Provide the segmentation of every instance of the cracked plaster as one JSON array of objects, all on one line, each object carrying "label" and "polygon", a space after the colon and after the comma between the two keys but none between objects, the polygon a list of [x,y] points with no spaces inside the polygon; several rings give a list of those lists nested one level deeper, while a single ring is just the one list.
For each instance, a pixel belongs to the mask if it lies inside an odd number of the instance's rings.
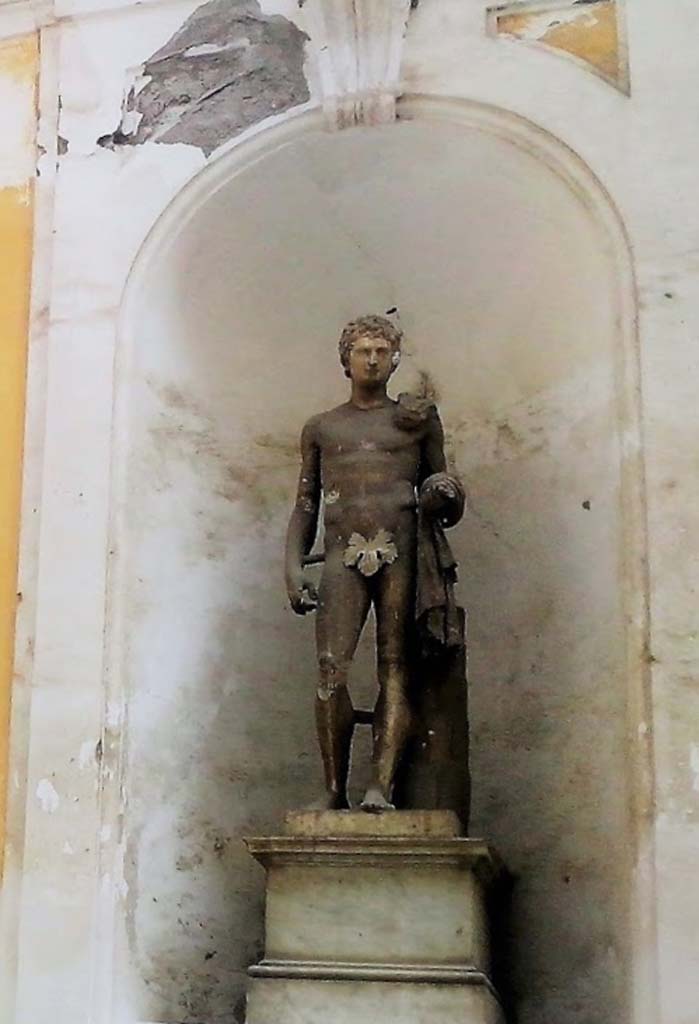
[{"label": "cracked plaster", "polygon": [[210,0],[196,9],[168,41],[145,61],[136,83],[129,92],[125,111],[118,130],[98,140],[102,146],[138,145],[146,141],[195,145],[207,155],[248,127],[307,101],[310,94],[304,71],[306,34],[294,24],[279,15],[264,15],[257,0]]}]

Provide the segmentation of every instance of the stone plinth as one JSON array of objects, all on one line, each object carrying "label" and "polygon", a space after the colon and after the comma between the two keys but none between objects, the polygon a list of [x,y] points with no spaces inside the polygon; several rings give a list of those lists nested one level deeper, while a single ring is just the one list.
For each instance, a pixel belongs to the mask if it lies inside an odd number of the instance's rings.
[{"label": "stone plinth", "polygon": [[486,890],[502,870],[497,857],[484,841],[458,836],[458,819],[449,812],[398,812],[374,816],[359,812],[301,812],[287,816],[286,835],[247,839],[248,849],[267,870],[265,959],[251,968],[247,1024],[342,1024],[358,1018],[394,1024],[413,1024],[434,1019],[443,1024],[501,1024],[503,1018],[490,978],[490,950],[485,904]]},{"label": "stone plinth", "polygon": [[450,811],[432,810],[412,810],[380,815],[370,814],[360,811],[292,811],[287,813],[284,824],[285,835],[335,838],[355,836],[392,837],[456,837],[462,834],[462,825],[456,814]]},{"label": "stone plinth", "polygon": [[476,1024],[504,1024],[504,1018],[496,998],[485,985],[432,981],[427,982],[395,980],[365,983],[365,979],[356,977],[346,981],[310,980],[306,977],[277,979],[255,977],[251,982],[248,1000],[248,1024],[385,1024]]}]

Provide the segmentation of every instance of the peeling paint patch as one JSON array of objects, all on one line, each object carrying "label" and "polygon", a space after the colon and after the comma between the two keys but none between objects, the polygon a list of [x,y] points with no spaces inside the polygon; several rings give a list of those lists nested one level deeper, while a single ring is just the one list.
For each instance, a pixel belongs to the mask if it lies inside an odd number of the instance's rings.
[{"label": "peeling paint patch", "polygon": [[488,12],[489,34],[521,40],[555,50],[582,62],[598,75],[625,93],[629,93],[629,76],[626,50],[622,44],[619,8],[621,0],[566,0],[560,3],[552,2],[515,3],[490,8]]},{"label": "peeling paint patch", "polygon": [[84,770],[93,762],[95,753],[95,745],[94,741],[86,740],[81,745],[78,758],[78,764],[80,771]]},{"label": "peeling paint patch", "polygon": [[307,101],[310,93],[303,69],[307,34],[281,15],[264,15],[257,0],[210,0],[193,13],[171,39],[144,63],[142,75],[128,96],[120,125],[113,134],[99,138],[100,145],[110,148],[152,141],[171,144],[182,143],[200,147],[206,155],[250,126]]},{"label": "peeling paint patch", "polygon": [[48,779],[45,778],[40,780],[37,786],[36,795],[44,812],[51,814],[58,810],[60,803],[60,798],[54,786]]},{"label": "peeling paint patch", "polygon": [[699,792],[699,744],[693,742],[690,747],[690,768],[692,775],[692,788],[695,792]]},{"label": "peeling paint patch", "polygon": [[120,704],[115,701],[110,701],[107,705],[105,720],[107,728],[114,731],[120,727],[122,716],[122,709]]}]

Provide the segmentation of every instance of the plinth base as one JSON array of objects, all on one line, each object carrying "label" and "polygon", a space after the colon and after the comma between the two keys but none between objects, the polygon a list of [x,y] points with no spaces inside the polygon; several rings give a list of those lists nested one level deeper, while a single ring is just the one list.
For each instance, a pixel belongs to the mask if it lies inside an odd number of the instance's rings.
[{"label": "plinth base", "polygon": [[368,836],[386,838],[390,837],[447,838],[460,837],[463,831],[460,820],[454,812],[447,810],[424,810],[394,811],[381,814],[372,814],[359,810],[329,811],[288,811],[284,821],[284,834],[312,838],[335,838]]},{"label": "plinth base", "polygon": [[350,1024],[363,1019],[374,1024],[432,1024],[505,1024],[489,975],[490,955],[485,904],[486,890],[502,870],[497,858],[484,841],[458,836],[458,819],[449,812],[395,812],[375,816],[357,812],[330,812],[289,815],[284,836],[248,839],[249,850],[267,870],[266,932],[265,958],[250,969],[247,1024]]},{"label": "plinth base", "polygon": [[499,1004],[487,985],[431,982],[387,981],[288,979],[255,978],[251,981],[248,999],[248,1024],[385,1024],[475,1024],[505,1024]]}]

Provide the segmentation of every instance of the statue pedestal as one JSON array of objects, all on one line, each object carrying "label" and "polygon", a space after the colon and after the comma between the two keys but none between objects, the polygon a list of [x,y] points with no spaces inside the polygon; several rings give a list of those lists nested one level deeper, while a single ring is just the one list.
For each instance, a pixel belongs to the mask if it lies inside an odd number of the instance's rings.
[{"label": "statue pedestal", "polygon": [[488,887],[502,870],[497,857],[484,841],[460,837],[457,816],[445,811],[396,811],[377,816],[354,812],[299,812],[288,815],[284,836],[247,839],[248,849],[267,871],[265,959],[250,968],[247,1024],[354,1024],[362,1020],[376,1024],[421,1024],[430,1019],[446,1024],[505,1024],[489,975],[490,957],[485,900]]}]

